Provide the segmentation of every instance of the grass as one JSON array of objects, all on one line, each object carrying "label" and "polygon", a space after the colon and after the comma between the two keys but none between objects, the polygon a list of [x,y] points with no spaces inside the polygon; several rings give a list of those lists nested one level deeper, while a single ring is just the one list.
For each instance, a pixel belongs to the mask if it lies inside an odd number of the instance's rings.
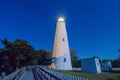
[{"label": "grass", "polygon": [[118,72],[108,72],[110,73],[106,72],[105,72],[98,74],[84,73],[80,71],[74,71],[76,70],[72,71],[61,70],[57,70],[55,71],[59,72],[72,75],[78,76],[82,77],[87,78],[90,80],[120,80],[120,73]]}]

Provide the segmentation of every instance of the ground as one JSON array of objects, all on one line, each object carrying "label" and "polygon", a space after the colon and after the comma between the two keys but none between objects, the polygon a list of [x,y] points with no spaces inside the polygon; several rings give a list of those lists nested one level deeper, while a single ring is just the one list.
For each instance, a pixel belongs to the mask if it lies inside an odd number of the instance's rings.
[{"label": "ground", "polygon": [[108,72],[110,73],[106,72],[105,72],[98,74],[84,73],[80,71],[69,71],[57,70],[57,72],[60,72],[72,75],[80,76],[81,77],[88,78],[90,80],[120,80],[120,73],[118,72]]}]

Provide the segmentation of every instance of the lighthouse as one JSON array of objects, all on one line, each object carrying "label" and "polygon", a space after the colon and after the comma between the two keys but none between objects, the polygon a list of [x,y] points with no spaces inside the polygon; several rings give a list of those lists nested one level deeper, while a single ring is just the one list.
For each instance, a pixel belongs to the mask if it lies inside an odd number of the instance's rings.
[{"label": "lighthouse", "polygon": [[64,18],[60,17],[57,22],[56,27],[55,37],[54,41],[54,45],[53,50],[52,57],[53,61],[52,59],[51,69],[52,68],[59,70],[72,70],[71,60],[69,46],[67,34],[66,28],[66,24]]}]

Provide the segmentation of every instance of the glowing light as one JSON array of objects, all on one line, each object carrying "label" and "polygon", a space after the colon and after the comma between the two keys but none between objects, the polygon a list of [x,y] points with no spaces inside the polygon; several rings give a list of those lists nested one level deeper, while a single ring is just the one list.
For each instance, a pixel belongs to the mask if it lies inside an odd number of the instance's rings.
[{"label": "glowing light", "polygon": [[64,18],[61,17],[57,20],[59,21],[63,21],[64,23]]}]

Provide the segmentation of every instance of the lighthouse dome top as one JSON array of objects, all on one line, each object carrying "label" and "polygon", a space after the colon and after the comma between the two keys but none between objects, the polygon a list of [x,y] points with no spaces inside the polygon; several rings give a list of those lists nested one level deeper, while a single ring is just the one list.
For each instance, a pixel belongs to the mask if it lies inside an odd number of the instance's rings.
[{"label": "lighthouse dome top", "polygon": [[64,22],[64,18],[62,17],[60,17],[59,19],[58,17],[58,21],[63,22]]}]

